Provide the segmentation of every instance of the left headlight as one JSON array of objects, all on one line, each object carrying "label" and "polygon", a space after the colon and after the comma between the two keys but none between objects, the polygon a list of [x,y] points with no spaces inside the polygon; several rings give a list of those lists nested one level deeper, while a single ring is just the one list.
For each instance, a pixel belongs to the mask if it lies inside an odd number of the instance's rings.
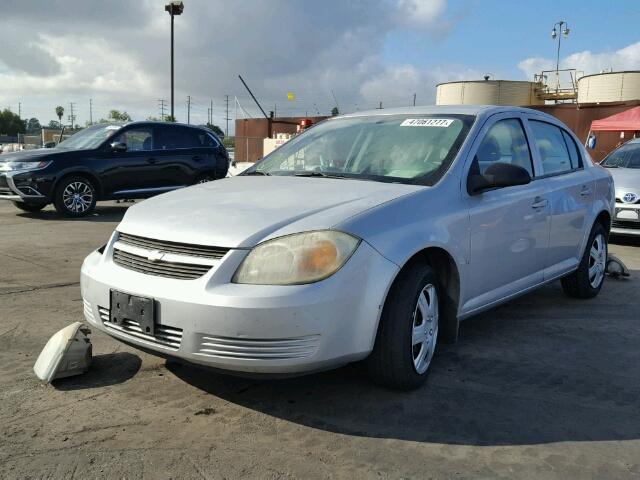
[{"label": "left headlight", "polygon": [[48,166],[52,161],[28,162],[20,162],[11,161],[0,164],[0,171],[9,171],[32,170],[37,170],[42,169]]},{"label": "left headlight", "polygon": [[267,241],[255,247],[244,260],[236,272],[232,280],[235,284],[289,285],[313,283],[331,276],[343,266],[359,245],[359,239],[343,232],[326,230],[308,232],[286,236]]}]

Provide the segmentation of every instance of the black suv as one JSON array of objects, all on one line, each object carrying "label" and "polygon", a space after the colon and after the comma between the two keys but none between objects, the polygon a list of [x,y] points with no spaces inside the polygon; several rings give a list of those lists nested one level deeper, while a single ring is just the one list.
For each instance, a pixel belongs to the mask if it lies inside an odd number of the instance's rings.
[{"label": "black suv", "polygon": [[59,213],[74,217],[86,215],[94,209],[97,200],[145,198],[182,187],[226,177],[229,165],[229,156],[220,141],[210,129],[181,124],[161,122],[135,122],[124,125],[101,124],[88,127],[68,138],[52,149],[29,150],[0,156],[0,199],[11,200],[19,209],[31,212],[39,211],[52,202]]}]

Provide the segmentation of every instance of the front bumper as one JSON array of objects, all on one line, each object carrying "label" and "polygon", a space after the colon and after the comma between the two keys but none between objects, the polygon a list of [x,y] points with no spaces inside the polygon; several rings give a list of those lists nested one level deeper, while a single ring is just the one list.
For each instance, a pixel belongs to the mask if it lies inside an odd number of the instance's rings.
[{"label": "front bumper", "polygon": [[[163,278],[132,271],[115,264],[111,259],[113,240],[102,255],[95,251],[85,259],[81,273],[81,285],[85,318],[90,325],[126,343],[167,356],[228,371],[263,374],[297,374],[330,368],[366,357],[372,351],[382,306],[388,289],[399,268],[363,241],[343,268],[325,280],[310,285],[280,286],[244,285],[230,283],[231,277],[246,254],[247,250],[231,250],[203,277],[193,280]],[[109,322],[110,292],[112,288],[135,295],[154,298],[156,307],[156,333],[153,338],[133,329],[116,328]]]},{"label": "front bumper", "polygon": [[40,190],[40,186],[33,180],[28,172],[2,172],[0,175],[0,200],[5,200],[25,202],[40,202],[47,201],[46,195],[42,194]]},{"label": "front bumper", "polygon": [[640,203],[631,204],[616,202],[614,216],[610,233],[615,235],[640,236]]}]

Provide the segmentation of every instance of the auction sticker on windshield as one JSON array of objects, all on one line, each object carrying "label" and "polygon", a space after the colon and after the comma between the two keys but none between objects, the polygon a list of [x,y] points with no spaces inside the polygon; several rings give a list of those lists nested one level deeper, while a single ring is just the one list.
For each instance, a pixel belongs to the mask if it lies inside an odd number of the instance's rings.
[{"label": "auction sticker on windshield", "polygon": [[413,119],[407,119],[402,122],[400,126],[408,126],[431,127],[449,127],[453,123],[454,119],[434,118],[417,118]]}]

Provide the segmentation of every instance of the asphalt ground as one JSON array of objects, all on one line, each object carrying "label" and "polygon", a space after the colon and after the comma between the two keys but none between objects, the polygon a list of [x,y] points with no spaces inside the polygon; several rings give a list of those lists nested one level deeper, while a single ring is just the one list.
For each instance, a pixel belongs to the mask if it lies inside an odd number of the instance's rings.
[{"label": "asphalt ground", "polygon": [[111,202],[100,204],[95,215],[75,221],[59,217],[51,207],[38,214],[22,213],[7,203],[0,203],[0,479],[27,478],[208,479],[237,478],[523,478],[560,479],[640,478],[640,241],[618,241],[609,248],[631,268],[631,279],[607,279],[598,298],[582,302],[564,297],[558,282],[463,323],[457,345],[439,347],[427,385],[411,393],[390,392],[371,384],[358,364],[321,374],[286,380],[242,380],[167,361],[132,349],[99,332],[93,332],[94,363],[89,373],[43,386],[32,373],[33,363],[49,337],[58,329],[83,318],[78,276],[83,257],[106,241],[129,205]]}]

